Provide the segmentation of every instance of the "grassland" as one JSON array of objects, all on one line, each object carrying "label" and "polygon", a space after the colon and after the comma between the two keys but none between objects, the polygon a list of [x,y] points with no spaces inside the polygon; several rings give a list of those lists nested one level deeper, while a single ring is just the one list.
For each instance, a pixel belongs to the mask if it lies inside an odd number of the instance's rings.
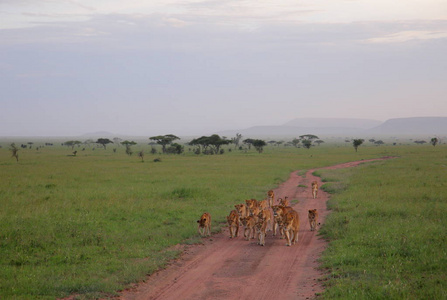
[{"label": "grassland", "polygon": [[322,230],[323,234],[330,240],[329,248],[325,251],[322,261],[323,267],[328,269],[327,288],[324,299],[447,299],[447,213],[447,147],[425,148],[411,147],[401,150],[399,158],[387,161],[368,164],[350,169],[318,171],[327,183],[322,187],[334,194],[328,204],[333,211]]},{"label": "grassland", "polygon": [[[112,147],[81,150],[74,157],[70,148],[55,146],[36,149],[39,143],[35,142],[32,149],[21,149],[19,163],[12,158],[6,141],[0,151],[0,298],[5,299],[50,299],[76,294],[82,299],[110,295],[161,267],[179,253],[168,248],[178,243],[197,242],[196,221],[202,212],[208,211],[213,215],[213,231],[219,231],[225,217],[235,204],[249,198],[264,198],[266,191],[286,179],[292,171],[328,166],[349,161],[395,155],[402,158],[332,174],[324,173],[329,178],[336,178],[342,188],[331,204],[334,210],[333,222],[342,224],[330,231],[327,225],[325,234],[332,241],[327,253],[337,256],[337,243],[349,234],[354,220],[364,218],[371,219],[369,226],[376,228],[373,219],[383,223],[382,211],[392,219],[392,215],[401,216],[403,226],[420,226],[427,235],[418,237],[427,244],[433,240],[441,240],[440,225],[445,229],[445,184],[446,147],[417,146],[361,147],[356,154],[351,146],[319,146],[309,150],[284,147],[266,147],[264,153],[233,151],[221,155],[197,156],[188,151],[181,155],[150,155],[147,148],[144,164],[135,156],[126,156],[122,147],[113,152]],[[339,262],[324,261],[324,265],[333,271],[329,277],[328,299],[337,294],[337,284],[347,282],[343,267],[345,254],[339,254]],[[359,210],[360,204],[355,210],[358,215],[343,215],[357,205],[350,195],[345,209],[343,197],[357,189],[362,196],[370,195],[375,203],[397,203],[390,207]],[[426,219],[421,207],[437,214],[428,227],[420,223],[408,224],[407,220]],[[393,173],[409,180],[405,185],[410,196],[397,191],[402,183],[396,178],[391,181],[385,179]],[[402,291],[404,285],[412,286],[401,277],[402,286],[394,280],[395,290]],[[436,255],[444,262],[444,271],[439,273],[445,278],[445,252]],[[416,243],[410,234],[406,234],[405,243]],[[395,225],[386,230],[404,230],[400,226]],[[398,207],[401,202],[416,208]],[[435,273],[436,269],[431,273],[418,271],[419,276]],[[373,194],[374,188],[381,189],[381,193]],[[398,239],[401,243],[404,239],[398,231]],[[162,162],[153,162],[153,158],[160,158]],[[374,278],[383,279],[380,272]],[[367,185],[367,192],[360,190]],[[365,234],[373,231],[365,228]],[[430,280],[439,280],[430,275]]]}]

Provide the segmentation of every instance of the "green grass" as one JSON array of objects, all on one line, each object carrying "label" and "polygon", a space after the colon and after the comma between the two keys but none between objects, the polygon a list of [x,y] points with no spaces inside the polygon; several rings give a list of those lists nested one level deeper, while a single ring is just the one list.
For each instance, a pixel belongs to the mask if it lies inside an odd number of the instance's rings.
[{"label": "green grass", "polygon": [[323,295],[324,299],[447,299],[447,231],[447,147],[423,148],[410,147],[402,149],[400,157],[392,160],[365,164],[355,168],[336,170],[318,170],[327,183],[322,186],[325,190],[335,193],[329,202],[329,207],[333,210],[321,232],[331,242],[322,259],[323,267],[327,268],[328,274],[326,283],[327,289]]},{"label": "green grass", "polygon": [[[357,169],[376,167],[375,172],[388,173],[388,165],[422,156],[420,163],[409,168],[404,163],[400,167],[402,173],[434,173],[423,164],[434,154],[438,164],[430,167],[445,170],[445,147],[361,147],[357,153],[350,147],[324,146],[305,149],[266,147],[264,153],[225,150],[225,155],[197,156],[189,152],[182,155],[150,155],[147,146],[144,164],[137,156],[125,156],[123,147],[118,147],[116,154],[110,146],[105,150],[100,148],[79,150],[77,156],[69,156],[73,150],[57,146],[34,149],[40,142],[35,142],[32,149],[20,149],[18,163],[12,158],[5,140],[0,151],[0,299],[51,299],[76,294],[87,299],[112,296],[119,290],[162,267],[179,253],[168,249],[178,243],[198,243],[196,221],[204,211],[210,212],[213,219],[213,231],[218,232],[230,210],[248,198],[265,199],[267,191],[287,179],[292,171],[300,171],[352,161],[399,154],[402,159],[369,165]],[[427,185],[416,185],[413,190],[426,191],[432,182],[424,179]],[[348,175],[347,187],[354,187],[360,183],[352,184],[353,177]],[[439,173],[438,186],[445,182],[445,175]],[[370,209],[368,218],[376,218],[376,211]],[[441,209],[439,200],[429,202]],[[377,184],[373,179],[366,178],[372,185]],[[392,184],[386,184],[385,188],[392,190]],[[159,156],[162,162],[152,162]],[[444,156],[438,153],[444,148]],[[345,208],[337,204],[341,212]],[[328,236],[336,242],[336,236]],[[352,222],[350,215],[347,228]],[[431,200],[431,192],[426,192]],[[340,270],[336,264],[334,270]]]}]

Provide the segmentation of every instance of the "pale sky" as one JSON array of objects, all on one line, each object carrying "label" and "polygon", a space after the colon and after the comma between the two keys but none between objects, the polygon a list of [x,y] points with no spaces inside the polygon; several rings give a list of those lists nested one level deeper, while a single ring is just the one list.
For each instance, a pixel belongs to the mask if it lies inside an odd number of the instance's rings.
[{"label": "pale sky", "polygon": [[222,130],[247,128],[258,125],[281,125],[295,118],[314,117],[365,118],[385,121],[391,118],[426,116],[447,116],[447,0],[274,0],[152,0],[148,1],[94,0],[0,0],[0,136],[56,136],[79,135],[89,132],[108,131],[117,134],[148,136],[161,134],[192,135],[208,135]]}]

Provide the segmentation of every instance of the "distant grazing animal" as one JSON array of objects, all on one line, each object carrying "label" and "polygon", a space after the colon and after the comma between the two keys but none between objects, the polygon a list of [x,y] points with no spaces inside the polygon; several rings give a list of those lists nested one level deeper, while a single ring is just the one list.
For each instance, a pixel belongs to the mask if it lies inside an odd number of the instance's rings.
[{"label": "distant grazing animal", "polygon": [[284,216],[283,221],[284,230],[286,238],[286,246],[290,246],[298,242],[299,225],[299,216],[297,212],[293,210],[291,210]]},{"label": "distant grazing animal", "polygon": [[286,206],[284,207],[290,206],[290,204],[287,196],[285,196],[284,199],[280,198],[278,199],[279,201],[279,205]]},{"label": "distant grazing animal", "polygon": [[272,207],[274,203],[274,192],[273,190],[269,190],[267,194],[268,194],[268,197],[269,207]]},{"label": "distant grazing animal", "polygon": [[313,209],[308,211],[308,217],[310,225],[311,231],[315,231],[318,224],[319,225],[321,224],[317,223],[318,221],[318,214],[317,209]]},{"label": "distant grazing animal", "polygon": [[244,236],[248,242],[249,239],[255,238],[255,234],[256,220],[254,216],[249,216],[241,218],[241,221],[244,227]]},{"label": "distant grazing animal", "polygon": [[199,220],[197,220],[198,226],[198,231],[201,236],[210,236],[211,234],[211,215],[207,212],[204,212]]},{"label": "distant grazing animal", "polygon": [[316,199],[317,198],[318,190],[318,185],[317,181],[313,181],[312,184],[312,193],[313,199]]},{"label": "distant grazing animal", "polygon": [[229,227],[230,234],[230,238],[236,237],[238,236],[239,224],[239,216],[236,210],[232,210],[227,218],[227,222]]}]

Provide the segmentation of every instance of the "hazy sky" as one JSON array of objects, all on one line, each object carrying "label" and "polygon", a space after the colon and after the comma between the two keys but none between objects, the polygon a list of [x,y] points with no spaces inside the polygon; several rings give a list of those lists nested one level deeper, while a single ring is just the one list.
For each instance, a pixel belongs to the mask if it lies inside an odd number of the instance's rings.
[{"label": "hazy sky", "polygon": [[87,132],[106,131],[121,134],[148,136],[171,133],[178,135],[206,135],[228,129],[242,129],[257,125],[280,125],[298,117],[328,117],[385,119],[418,116],[447,116],[447,0],[233,0],[126,0],[0,0],[0,136],[31,135],[51,136],[79,135]]}]

